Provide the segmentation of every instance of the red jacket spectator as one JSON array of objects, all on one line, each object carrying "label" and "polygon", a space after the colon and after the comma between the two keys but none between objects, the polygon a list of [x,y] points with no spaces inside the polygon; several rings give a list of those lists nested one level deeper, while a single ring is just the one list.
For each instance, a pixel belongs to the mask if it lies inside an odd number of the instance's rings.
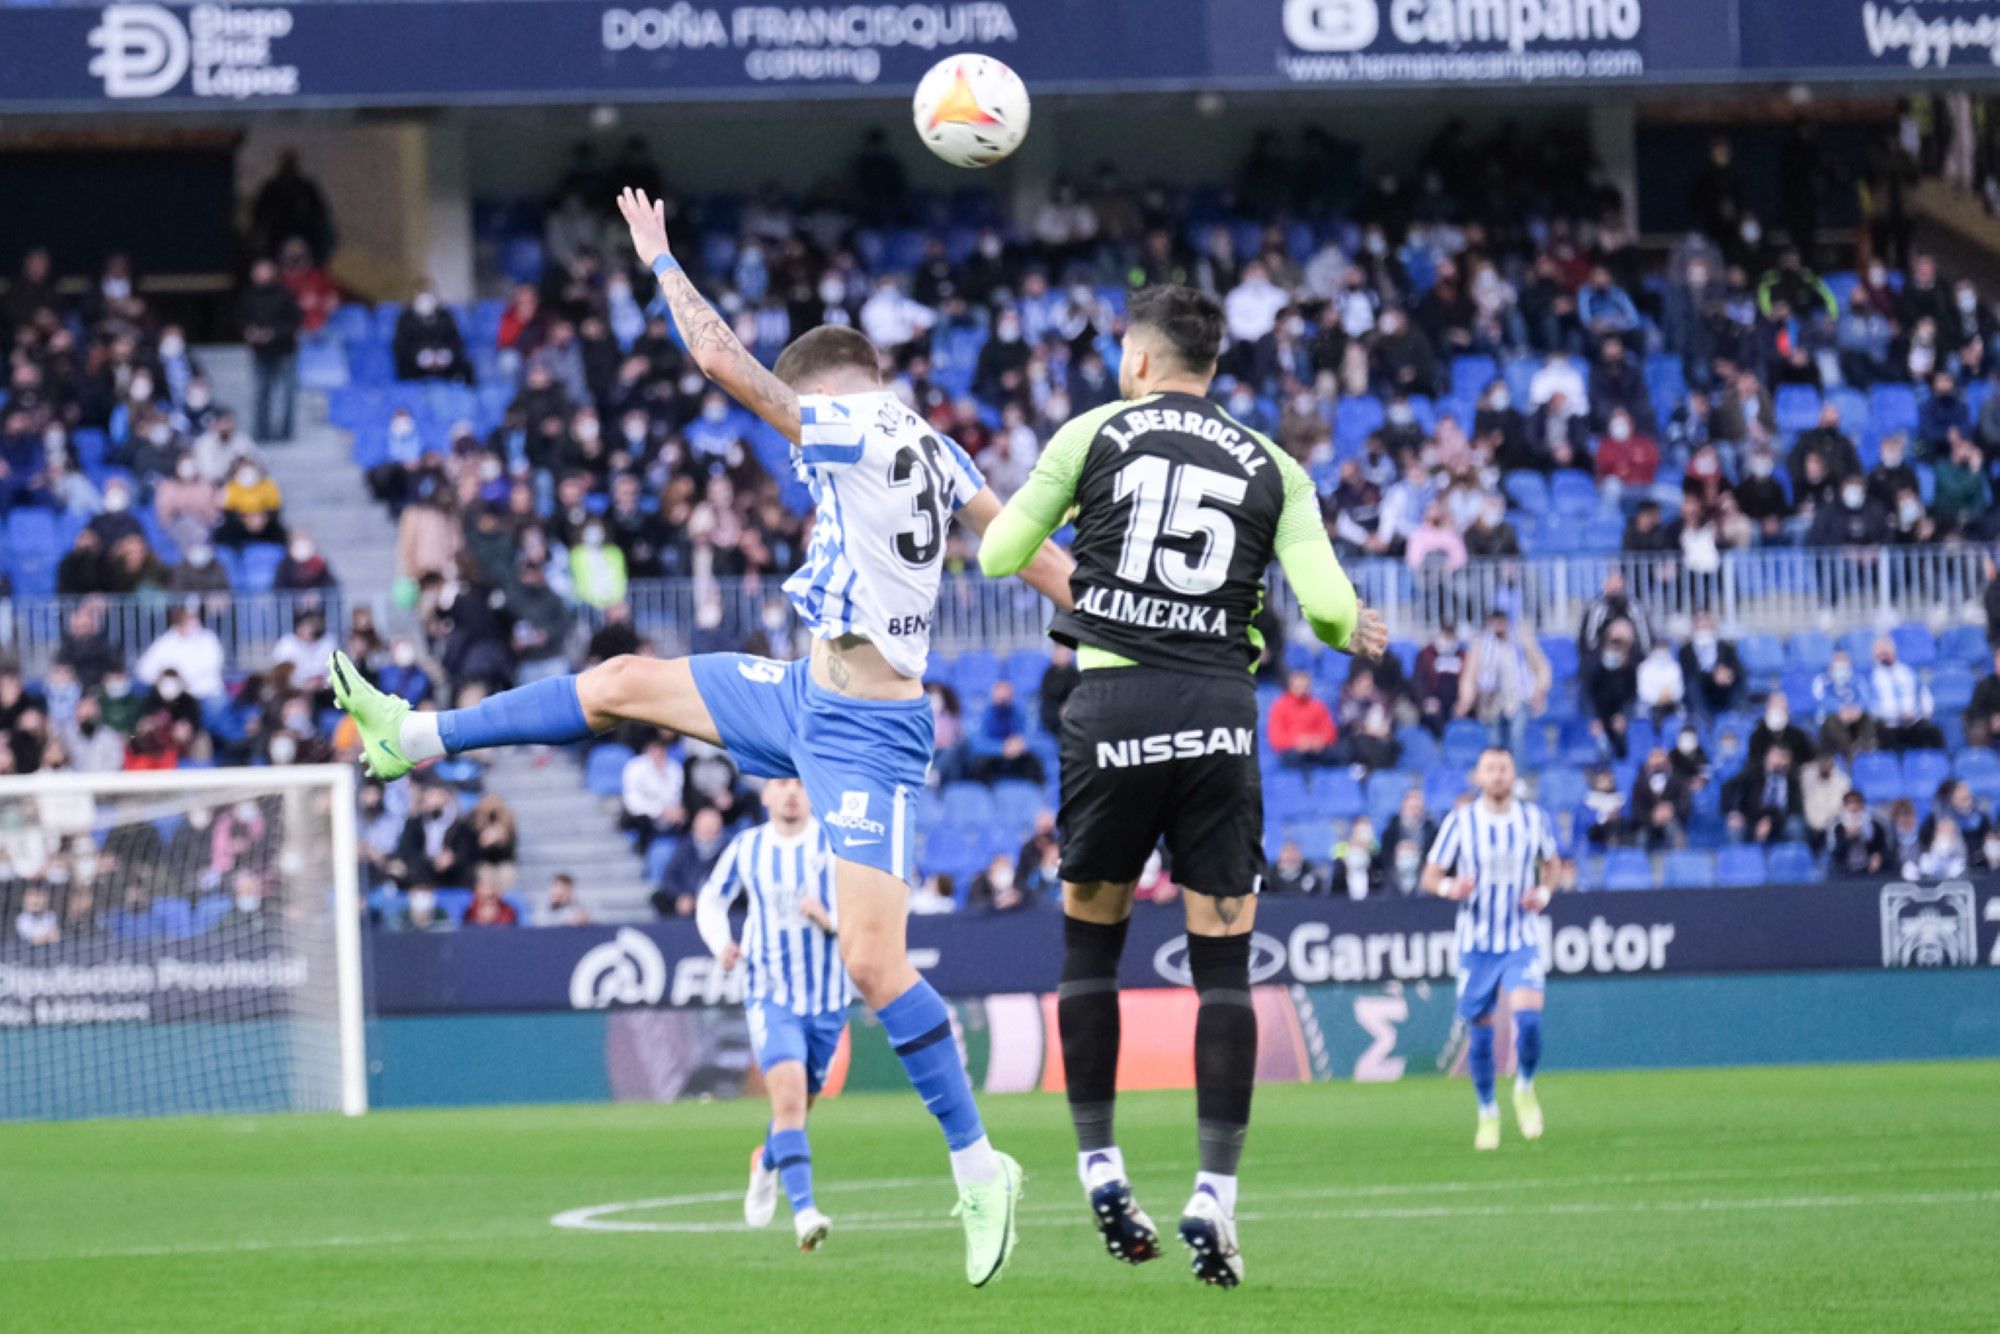
[{"label": "red jacket spectator", "polygon": [[303,244],[295,241],[286,247],[280,270],[281,281],[297,303],[301,313],[300,332],[312,333],[322,328],[340,303],[339,289],[326,271],[313,263]]},{"label": "red jacket spectator", "polygon": [[1300,671],[1291,673],[1286,693],[1273,703],[1268,722],[1268,738],[1274,750],[1282,754],[1303,750],[1310,753],[1330,749],[1337,738],[1337,728],[1331,712],[1325,703],[1312,695],[1310,674]]},{"label": "red jacket spectator", "polygon": [[1596,473],[1599,480],[1616,478],[1626,485],[1643,487],[1652,485],[1660,464],[1658,445],[1650,437],[1635,430],[1629,416],[1621,410],[1613,413],[1606,433],[1599,443],[1596,455]]}]

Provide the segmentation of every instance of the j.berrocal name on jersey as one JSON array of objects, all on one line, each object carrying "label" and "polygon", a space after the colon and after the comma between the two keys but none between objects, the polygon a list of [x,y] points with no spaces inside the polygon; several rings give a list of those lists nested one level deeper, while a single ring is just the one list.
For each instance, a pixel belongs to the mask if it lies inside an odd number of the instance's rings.
[{"label": "j.berrocal name on jersey", "polygon": [[1210,441],[1229,454],[1249,475],[1254,475],[1270,462],[1268,453],[1256,441],[1245,438],[1243,432],[1222,418],[1193,411],[1148,407],[1129,410],[1103,425],[1101,432],[1124,452],[1128,452],[1137,436],[1150,431],[1174,431]]},{"label": "j.berrocal name on jersey", "polygon": [[1221,636],[1228,635],[1227,614],[1221,607],[1205,606],[1172,599],[1099,586],[1091,588],[1076,603],[1075,611],[1146,628],[1175,630]]},{"label": "j.berrocal name on jersey", "polygon": [[1096,763],[1099,768],[1123,768],[1167,762],[1176,759],[1193,759],[1215,754],[1246,755],[1253,753],[1255,742],[1253,729],[1217,727],[1209,730],[1191,729],[1171,733],[1096,744]]}]

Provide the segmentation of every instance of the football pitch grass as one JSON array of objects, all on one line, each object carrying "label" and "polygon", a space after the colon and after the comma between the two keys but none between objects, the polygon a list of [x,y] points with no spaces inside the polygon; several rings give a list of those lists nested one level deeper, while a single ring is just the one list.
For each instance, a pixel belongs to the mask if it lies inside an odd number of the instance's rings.
[{"label": "football pitch grass", "polygon": [[[985,1098],[989,1129],[1029,1172],[1020,1246],[1004,1279],[982,1292],[967,1287],[940,1136],[913,1096],[869,1095],[830,1100],[814,1117],[820,1203],[836,1220],[828,1248],[808,1256],[793,1249],[786,1212],[765,1232],[740,1229],[740,1191],[762,1111],[751,1102],[376,1113],[356,1121],[314,1116],[0,1126],[0,1330],[259,1330],[984,1330],[1994,1329],[2000,1269],[2000,1064],[1939,1064],[1545,1076],[1539,1085],[1550,1133],[1532,1145],[1509,1133],[1500,1153],[1474,1154],[1471,1095],[1462,1080],[1260,1089],[1239,1207],[1248,1280],[1234,1292],[1204,1289],[1190,1278],[1181,1246],[1136,1271],[1106,1257],[1082,1207],[1063,1102],[1048,1094]],[[1118,1126],[1141,1202],[1168,1232],[1192,1182],[1192,1094],[1125,1096]]]}]

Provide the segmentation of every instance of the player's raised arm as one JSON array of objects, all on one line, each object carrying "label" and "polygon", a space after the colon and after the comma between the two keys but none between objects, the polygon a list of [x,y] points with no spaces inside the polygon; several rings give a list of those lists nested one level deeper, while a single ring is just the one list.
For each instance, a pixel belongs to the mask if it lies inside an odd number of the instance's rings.
[{"label": "player's raised arm", "polygon": [[980,557],[982,570],[990,574],[997,572],[987,566],[987,550],[996,542],[1031,543],[1026,561],[1010,571],[1046,597],[1060,610],[1073,610],[1073,600],[1070,582],[1075,566],[1074,560],[1043,533],[1037,541],[1032,538],[1032,525],[1012,534],[996,535],[996,524],[1006,512],[996,494],[990,488],[984,488],[958,511],[960,518],[982,538]]},{"label": "player's raised arm", "polygon": [[[1069,578],[1075,563],[1048,540],[1062,526],[1074,504],[1077,482],[1100,421],[1112,405],[1066,422],[1045,446],[1027,482],[1006,504],[973,525],[983,538],[978,555],[982,571],[990,577],[1018,575],[1051,598],[1060,609],[1071,609]],[[1060,574],[1060,594],[1044,585]]]},{"label": "player's raised arm", "polygon": [[619,194],[619,209],[629,228],[637,256],[655,273],[679,334],[702,373],[796,445],[801,431],[798,395],[745,349],[725,319],[700,294],[670,252],[663,202],[651,200],[644,191],[628,188]]},{"label": "player's raised arm", "polygon": [[1378,658],[1388,647],[1387,625],[1378,612],[1361,605],[1357,593],[1334,552],[1321,519],[1314,487],[1304,470],[1274,449],[1285,479],[1285,497],[1275,540],[1275,553],[1313,635],[1326,646],[1368,659]]}]

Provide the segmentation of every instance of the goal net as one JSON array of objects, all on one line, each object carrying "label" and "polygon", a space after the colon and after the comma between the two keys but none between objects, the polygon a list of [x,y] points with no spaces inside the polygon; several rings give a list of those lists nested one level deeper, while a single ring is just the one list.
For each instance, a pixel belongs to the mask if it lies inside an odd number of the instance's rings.
[{"label": "goal net", "polygon": [[366,1109],[354,775],[345,765],[105,774],[46,774],[0,780],[0,1120]]}]

